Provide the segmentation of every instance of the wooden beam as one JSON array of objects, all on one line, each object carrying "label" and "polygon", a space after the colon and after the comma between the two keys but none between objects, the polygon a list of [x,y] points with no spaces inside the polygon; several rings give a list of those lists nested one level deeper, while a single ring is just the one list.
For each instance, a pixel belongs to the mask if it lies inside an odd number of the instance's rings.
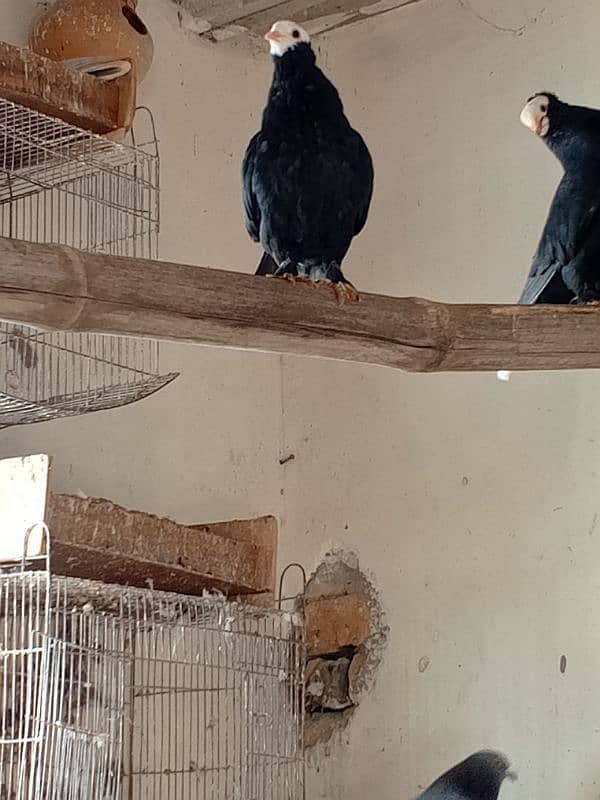
[{"label": "wooden beam", "polygon": [[201,35],[206,34],[218,41],[246,31],[259,35],[264,34],[276,19],[292,19],[306,27],[312,35],[354,23],[410,5],[419,0],[341,0],[281,0],[277,2],[270,0],[246,0],[242,3],[237,0],[171,0],[176,4],[185,24]]},{"label": "wooden beam", "polygon": [[66,66],[62,63],[40,56],[28,49],[13,46],[0,41],[0,97],[53,117],[58,118],[87,131],[100,134],[126,132],[131,126],[135,105],[135,78],[133,73],[111,82],[103,82]]},{"label": "wooden beam", "polygon": [[129,510],[103,499],[49,494],[46,519],[51,532],[51,563],[53,572],[74,577],[99,580],[110,583],[199,595],[205,590],[218,590],[229,596],[263,595],[272,591],[272,583],[264,568],[264,555],[256,534],[259,529],[266,529],[270,535],[276,535],[277,523],[273,517],[192,527],[142,512]]},{"label": "wooden beam", "polygon": [[412,298],[397,298],[364,294],[359,303],[338,307],[330,291],[229,271],[80,252],[58,245],[34,244],[0,237],[0,319],[46,329],[118,334],[235,348],[328,358],[380,365],[417,372],[574,369],[600,368],[600,307],[545,306],[453,305]]}]

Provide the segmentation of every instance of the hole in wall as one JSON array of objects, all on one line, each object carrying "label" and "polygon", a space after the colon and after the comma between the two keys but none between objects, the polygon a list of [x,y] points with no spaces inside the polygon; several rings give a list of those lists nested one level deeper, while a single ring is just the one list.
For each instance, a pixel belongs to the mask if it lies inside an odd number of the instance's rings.
[{"label": "hole in wall", "polygon": [[[370,577],[361,569],[357,555],[352,552],[337,550],[327,554],[308,580],[305,595],[307,614],[307,634],[308,654],[305,677],[305,746],[309,749],[319,744],[327,744],[332,737],[345,729],[363,698],[371,689],[387,643],[388,631],[378,591]],[[327,613],[311,614],[311,603],[324,607]],[[334,646],[327,650],[328,643]]]}]

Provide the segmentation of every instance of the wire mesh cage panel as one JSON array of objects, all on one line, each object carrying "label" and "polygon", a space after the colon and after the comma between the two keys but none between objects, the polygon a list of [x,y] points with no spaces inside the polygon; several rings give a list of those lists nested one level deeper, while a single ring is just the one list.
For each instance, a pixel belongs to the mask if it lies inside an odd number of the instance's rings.
[{"label": "wire mesh cage panel", "polygon": [[34,745],[32,722],[36,697],[36,679],[40,674],[41,650],[32,631],[43,628],[48,605],[47,600],[49,584],[47,573],[39,572],[31,575],[25,582],[19,575],[0,575],[0,800],[11,800],[18,797],[27,797],[24,771],[30,766]]},{"label": "wire mesh cage panel", "polygon": [[[0,236],[38,242],[62,244],[87,251],[126,256],[156,258],[159,221],[159,162],[156,135],[149,115],[144,144],[122,145],[0,98]],[[43,333],[27,327],[0,323],[0,427],[42,421],[125,405],[152,394],[175,378],[175,374],[159,375],[159,347],[157,342],[91,334]]]},{"label": "wire mesh cage panel", "polygon": [[81,647],[54,637],[43,636],[42,641],[40,672],[35,714],[32,720],[32,732],[35,748],[29,769],[30,797],[64,800],[80,798],[119,798],[121,753],[123,743],[124,695],[129,661],[124,654],[106,652],[99,648]]},{"label": "wire mesh cage panel", "polygon": [[0,573],[0,799],[126,800],[301,800],[304,791],[302,738],[304,641],[302,618],[294,613],[254,609],[216,595],[197,598],[125,588],[31,572]]}]

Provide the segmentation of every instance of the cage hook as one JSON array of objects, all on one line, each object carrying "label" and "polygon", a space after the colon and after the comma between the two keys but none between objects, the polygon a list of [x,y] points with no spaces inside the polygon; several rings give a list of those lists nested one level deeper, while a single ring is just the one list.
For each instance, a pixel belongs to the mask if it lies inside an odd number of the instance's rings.
[{"label": "cage hook", "polygon": [[[159,157],[157,128],[154,115],[151,109],[145,105],[138,105],[135,109],[134,115],[136,115],[142,111],[146,113],[149,120],[152,137],[152,143],[154,146],[154,154],[157,159]],[[130,138],[134,147],[138,147],[138,143],[136,139],[135,126],[135,120],[130,131]]]},{"label": "cage hook", "polygon": [[302,595],[304,595],[307,581],[306,571],[300,563],[296,562],[292,562],[285,567],[281,573],[279,583],[277,606],[278,610],[281,610],[281,608],[283,597],[283,586],[286,575],[291,569],[295,568],[300,571],[302,578]]},{"label": "cage hook", "polygon": [[23,549],[21,557],[21,571],[25,572],[26,566],[26,562],[29,560],[27,555],[29,542],[31,535],[39,528],[41,528],[44,535],[45,543],[45,555],[33,557],[36,560],[42,559],[46,561],[46,571],[49,571],[50,547],[50,533],[48,525],[43,521],[37,521],[28,528],[25,534],[23,545]]}]

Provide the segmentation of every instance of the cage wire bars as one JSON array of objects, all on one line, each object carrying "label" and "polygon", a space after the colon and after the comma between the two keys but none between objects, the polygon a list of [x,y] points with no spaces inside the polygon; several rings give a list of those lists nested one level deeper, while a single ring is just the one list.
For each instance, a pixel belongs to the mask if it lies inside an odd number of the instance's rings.
[{"label": "cage wire bars", "polygon": [[0,796],[4,800],[287,800],[302,800],[304,794],[303,722],[305,645],[302,613],[257,609],[210,594],[199,598],[102,584],[52,575],[47,566],[37,571],[24,564],[0,566]]},{"label": "cage wire bars", "polygon": [[[138,109],[148,133],[143,143],[121,144],[91,133],[0,98],[0,236],[38,242],[62,244],[82,250],[124,256],[156,258],[159,221],[159,160],[157,139],[150,111]],[[121,406],[144,398],[168,384],[177,374],[159,374],[159,346],[157,341],[83,333],[46,333],[24,326],[0,323],[0,427],[31,423]]]}]

